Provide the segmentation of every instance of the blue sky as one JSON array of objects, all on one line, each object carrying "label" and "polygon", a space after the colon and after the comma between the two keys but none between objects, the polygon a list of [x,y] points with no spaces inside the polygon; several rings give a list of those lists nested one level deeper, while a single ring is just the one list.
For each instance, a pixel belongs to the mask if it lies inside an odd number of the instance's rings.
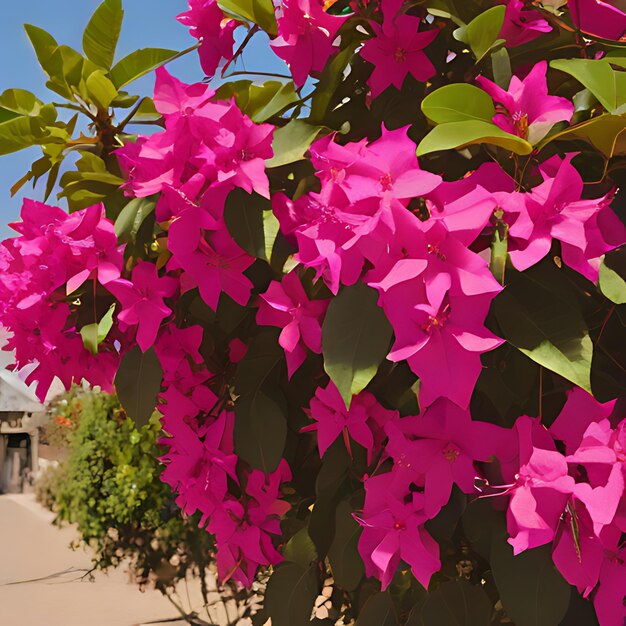
[{"label": "blue sky", "polygon": [[[0,39],[2,43],[3,61],[0,65],[0,92],[8,88],[20,88],[30,90],[44,101],[59,100],[58,96],[45,89],[45,79],[23,28],[23,23],[30,23],[48,30],[59,42],[81,50],[82,31],[100,0],[30,0],[22,2],[4,2],[0,22]],[[160,47],[181,50],[195,43],[186,29],[175,20],[175,16],[186,9],[186,0],[124,0],[125,20],[117,51],[117,59],[140,47]],[[0,238],[8,237],[14,232],[6,225],[18,217],[23,196],[41,199],[41,192],[26,184],[15,198],[11,198],[9,189],[29,168],[31,162],[41,156],[38,147],[0,157]],[[285,72],[285,68],[270,50],[263,35],[256,35],[247,48],[244,59],[246,69]],[[168,66],[171,72],[186,82],[200,81],[203,77],[196,54],[192,53]],[[154,78],[146,77],[129,86],[130,93],[151,94]]]}]

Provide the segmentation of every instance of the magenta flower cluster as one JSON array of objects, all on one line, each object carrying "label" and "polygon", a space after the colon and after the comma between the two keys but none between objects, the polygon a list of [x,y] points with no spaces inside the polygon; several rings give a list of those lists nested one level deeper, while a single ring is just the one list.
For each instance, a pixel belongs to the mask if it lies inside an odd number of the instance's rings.
[{"label": "magenta flower cluster", "polygon": [[[515,553],[551,544],[553,561],[564,578],[594,603],[601,626],[621,626],[626,560],[626,422],[620,402],[600,403],[580,387],[569,389],[565,406],[549,429],[537,417],[520,416],[511,429],[485,422],[470,412],[470,402],[483,367],[481,356],[505,342],[485,325],[493,301],[504,288],[489,269],[490,242],[497,227],[506,227],[510,262],[520,273],[542,261],[558,242],[561,263],[595,284],[603,255],[626,242],[626,229],[611,207],[615,190],[596,194],[576,170],[574,152],[554,155],[537,164],[533,186],[523,188],[496,161],[485,163],[456,181],[418,161],[408,127],[376,127],[376,139],[349,142],[334,132],[310,144],[311,184],[300,194],[271,189],[265,164],[273,155],[274,126],[254,123],[232,100],[220,99],[208,84],[185,84],[159,68],[153,100],[165,123],[162,131],[117,149],[128,197],[143,198],[159,194],[154,215],[166,234],[166,251],[156,263],[142,259],[129,268],[112,226],[99,205],[68,215],[56,207],[26,200],[15,238],[4,241],[0,250],[0,321],[12,334],[8,346],[43,400],[55,375],[67,386],[83,381],[110,390],[122,356],[137,345],[143,354],[153,349],[163,372],[159,403],[164,433],[163,480],[172,486],[184,514],[201,513],[202,523],[216,538],[219,578],[250,585],[259,567],[281,563],[281,520],[291,507],[286,496],[292,470],[284,457],[272,473],[249,467],[235,452],[236,392],[231,386],[232,366],[244,358],[249,347],[237,337],[229,343],[226,367],[210,362],[203,326],[189,323],[178,302],[196,291],[210,316],[225,298],[254,311],[256,325],[280,328],[278,343],[284,352],[288,379],[292,381],[309,357],[323,353],[322,328],[332,302],[346,288],[360,283],[373,290],[394,334],[385,359],[406,366],[419,380],[419,414],[402,416],[368,389],[353,396],[348,408],[336,383],[321,375],[308,405],[300,408],[309,421],[299,433],[314,432],[320,459],[338,441],[352,458],[359,446],[373,471],[359,477],[366,492],[363,507],[353,516],[362,528],[358,548],[367,573],[387,588],[403,561],[425,588],[441,567],[439,545],[426,528],[448,503],[454,490],[487,500],[506,513],[508,540]],[[367,79],[370,100],[410,79],[424,83],[437,73],[428,55],[440,31],[435,20],[408,15],[401,0],[383,0],[377,21],[369,13],[368,37],[357,53],[373,68]],[[574,104],[548,92],[545,60],[512,79],[507,89],[480,75],[474,83],[493,100],[497,128],[535,145],[574,116]],[[297,88],[322,72],[337,48],[346,15],[330,15],[320,0],[285,0],[277,10],[277,30],[270,47],[288,64]],[[265,198],[293,255],[288,269],[257,294],[250,274],[256,259],[236,242],[226,224],[225,205],[233,189]],[[225,15],[214,0],[190,0],[190,10],[178,17],[200,41],[202,70],[210,76],[233,57],[235,18]],[[624,14],[610,3],[569,1],[571,15],[581,32],[614,39],[624,33]],[[500,36],[511,49],[552,31],[551,24],[525,2],[509,0]],[[114,308],[112,329],[98,338],[97,354],[87,349],[80,329],[103,318],[102,301]]]}]

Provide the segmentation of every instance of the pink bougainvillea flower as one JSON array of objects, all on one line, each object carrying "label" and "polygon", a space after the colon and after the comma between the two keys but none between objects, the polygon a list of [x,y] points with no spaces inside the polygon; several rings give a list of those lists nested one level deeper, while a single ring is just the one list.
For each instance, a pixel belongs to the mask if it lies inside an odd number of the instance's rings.
[{"label": "pink bougainvillea flower", "polygon": [[319,0],[284,0],[281,6],[282,14],[278,19],[278,36],[269,43],[276,55],[285,61],[289,67],[296,87],[301,87],[313,72],[322,72],[330,56],[339,49],[334,44],[337,32],[348,17],[330,15],[325,12],[323,3]]},{"label": "pink bougainvillea flower", "polygon": [[423,50],[437,37],[438,29],[418,32],[421,22],[420,18],[409,16],[402,12],[402,0],[383,0],[382,5],[383,21],[382,25],[371,21],[371,26],[375,36],[366,41],[360,52],[362,58],[374,65],[374,70],[367,82],[375,98],[391,85],[400,90],[406,77],[410,73],[418,82],[425,82],[436,74],[435,68]]},{"label": "pink bougainvillea flower", "polygon": [[183,238],[177,239],[176,245],[169,244],[169,248],[173,255],[169,266],[183,268],[185,272],[181,279],[181,288],[185,291],[197,286],[202,298],[209,307],[216,311],[220,295],[223,291],[239,304],[245,305],[249,298],[253,283],[242,273],[254,262],[254,258],[247,254],[238,246],[225,228],[210,232],[196,242],[197,248],[190,248]]},{"label": "pink bougainvillea flower", "polygon": [[624,582],[626,578],[626,545],[606,554],[600,573],[600,583],[593,598],[594,606],[599,622],[603,626],[622,626],[626,617],[626,604],[624,604]]},{"label": "pink bougainvillea flower", "polygon": [[380,405],[374,396],[365,390],[353,398],[348,410],[341,395],[334,383],[330,381],[325,388],[318,387],[310,403],[310,416],[316,423],[303,428],[302,432],[317,431],[318,445],[320,456],[324,455],[329,446],[342,434],[350,452],[348,435],[367,450],[370,460],[374,452],[374,443],[373,426],[381,425],[397,417],[397,412],[389,411]]},{"label": "pink bougainvillea flower", "polygon": [[589,393],[578,386],[567,392],[567,400],[562,410],[549,429],[554,438],[565,442],[567,454],[573,454],[578,448],[585,432],[591,423],[598,422],[610,416],[616,404],[615,400],[604,403],[600,403]]},{"label": "pink bougainvillea flower", "polygon": [[485,163],[469,175],[459,181],[443,182],[425,196],[422,203],[427,212],[426,225],[431,221],[442,221],[448,231],[462,244],[467,247],[473,243],[488,224],[498,204],[494,191],[505,192],[514,192],[516,182],[495,163]]},{"label": "pink bougainvillea flower", "polygon": [[594,37],[616,41],[621,39],[626,32],[626,14],[623,9],[624,5],[617,0],[568,0],[567,4],[573,22],[582,32]]},{"label": "pink bougainvillea flower", "polygon": [[122,310],[117,316],[118,320],[129,326],[138,326],[137,333],[137,343],[143,352],[154,344],[161,322],[173,312],[164,302],[164,298],[172,297],[178,288],[178,280],[167,276],[159,277],[155,265],[144,261],[139,261],[133,269],[131,280],[119,279],[109,282],[106,288],[121,302]]},{"label": "pink bougainvillea flower", "polygon": [[245,495],[239,500],[229,497],[211,515],[207,529],[216,536],[218,576],[223,583],[231,579],[249,587],[252,583],[259,566],[276,565],[284,559],[274,545],[271,537],[281,535],[280,520],[290,507],[288,503],[280,499],[280,484],[291,479],[291,473],[287,463],[283,458],[275,472],[268,475],[254,469],[248,476],[244,489]]},{"label": "pink bougainvillea flower", "polygon": [[[527,9],[523,0],[508,0],[506,8],[503,26],[499,34],[500,38],[505,39],[507,47],[515,47],[531,41],[552,30],[551,26],[541,15],[538,11],[531,9]],[[501,4],[507,1],[502,0]]]},{"label": "pink bougainvillea flower", "polygon": [[600,537],[595,534],[591,520],[586,508],[579,500],[571,499],[563,516],[560,527],[554,542],[552,557],[554,563],[566,580],[586,596],[597,585],[606,553],[617,548],[621,533],[617,527],[607,528]]},{"label": "pink bougainvillea flower", "polygon": [[496,104],[496,114],[493,119],[494,123],[507,132],[528,140],[532,144],[538,143],[558,121],[571,121],[575,106],[568,99],[549,95],[546,81],[547,61],[539,61],[522,81],[516,75],[511,78],[508,90],[503,89],[493,82],[480,75],[477,79],[478,83],[493,99]]},{"label": "pink bougainvillea flower", "polygon": [[198,52],[202,69],[208,77],[212,77],[222,60],[228,60],[232,59],[234,41],[233,32],[237,25],[236,21],[225,17],[216,0],[188,0],[189,10],[178,15],[176,20],[190,28],[190,34],[201,42]]},{"label": "pink bougainvillea flower", "polygon": [[229,438],[226,431],[233,429],[234,414],[223,411],[218,417],[209,423],[203,433],[193,428],[182,420],[163,417],[163,429],[169,436],[160,440],[160,444],[168,447],[168,452],[160,458],[166,466],[160,477],[178,493],[176,503],[189,516],[198,511],[202,512],[201,527],[206,524],[207,520],[222,503],[228,491],[227,478],[239,482],[235,471],[237,458],[224,444]]},{"label": "pink bougainvillea flower", "polygon": [[370,197],[380,197],[387,199],[407,200],[414,197],[425,195],[437,187],[441,182],[441,177],[421,169],[416,156],[416,145],[408,136],[409,126],[393,130],[387,130],[383,124],[381,138],[370,143],[359,159],[355,161],[347,171],[343,186],[350,200],[354,201]]},{"label": "pink bougainvillea flower", "polygon": [[[596,250],[589,243],[588,222],[593,229],[602,210],[608,207],[609,201],[608,196],[592,199],[583,199],[583,180],[571,161],[575,154],[568,154],[564,160],[554,156],[543,171],[545,181],[524,196],[524,208],[510,228],[509,233],[512,245],[509,253],[512,262],[518,270],[523,270],[533,265],[547,255],[551,248],[553,238],[561,242],[561,255],[565,264],[579,272],[593,282],[597,281],[600,258],[595,256]],[[610,244],[606,243],[605,250],[611,249]],[[622,224],[620,232],[626,232]],[[552,174],[554,165],[557,170]]]},{"label": "pink bougainvillea flower", "polygon": [[390,440],[384,450],[394,461],[394,467],[402,468],[424,479],[424,512],[433,518],[448,501],[454,483],[464,492],[470,494],[475,493],[475,478],[478,474],[473,461],[488,461],[493,455],[493,450],[508,431],[491,424],[471,420],[469,412],[444,399],[440,399],[430,406],[423,415],[405,417],[387,423],[385,430]]},{"label": "pink bougainvillea flower", "polygon": [[411,489],[411,479],[407,480],[405,473],[392,471],[374,476],[365,481],[365,502],[362,514],[354,516],[358,523],[364,528],[359,540],[358,549],[364,563],[367,576],[374,576],[380,580],[383,590],[388,587],[396,572],[401,559],[407,563],[418,581],[427,589],[433,574],[440,569],[439,546],[422,526],[429,518],[425,510],[425,496],[420,489]]},{"label": "pink bougainvillea flower", "polygon": [[266,292],[260,296],[260,303],[256,318],[257,324],[276,326],[283,329],[278,341],[285,350],[289,379],[306,359],[306,348],[321,355],[322,347],[321,323],[330,300],[309,300],[295,271],[293,271],[283,277],[281,282],[272,281]]},{"label": "pink bougainvillea flower", "polygon": [[468,406],[475,383],[482,368],[480,354],[498,346],[503,342],[484,327],[484,322],[491,299],[490,295],[456,297],[448,293],[451,283],[450,276],[442,274],[433,279],[427,289],[427,294],[419,289],[407,289],[403,284],[392,288],[383,296],[383,307],[394,329],[395,341],[388,358],[394,362],[407,360],[411,368],[421,378],[420,401],[424,407],[440,397],[447,397],[463,408]]},{"label": "pink bougainvillea flower", "polygon": [[515,481],[505,492],[511,494],[507,515],[507,526],[510,537],[508,541],[513,547],[515,554],[551,542],[554,538],[562,515],[575,488],[575,480],[570,476],[566,458],[556,450],[548,433],[544,430],[544,443],[550,445],[550,449],[536,447],[535,428],[540,428],[535,421],[522,415],[516,422],[515,429],[518,435],[519,447],[519,468],[515,475]]}]

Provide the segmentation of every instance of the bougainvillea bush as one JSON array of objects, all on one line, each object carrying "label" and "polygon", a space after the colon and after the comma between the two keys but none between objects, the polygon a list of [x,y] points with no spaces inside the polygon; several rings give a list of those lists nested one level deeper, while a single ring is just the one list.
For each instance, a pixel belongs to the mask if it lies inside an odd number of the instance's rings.
[{"label": "bougainvillea bush", "polygon": [[[58,116],[59,108],[18,89],[3,93],[0,144],[6,153],[37,143],[44,154],[17,185],[46,176],[45,198],[57,189],[70,211],[32,200],[25,201],[15,237],[4,242],[1,254],[0,321],[13,333],[8,345],[43,399],[55,375],[67,386],[81,380],[118,393],[127,413],[141,423],[159,411],[165,447],[162,476],[185,514],[200,513],[202,526],[215,537],[220,578],[249,587],[259,573],[270,574],[264,609],[255,622],[283,626],[341,623],[362,626],[473,624],[624,626],[626,582],[626,420],[626,235],[623,185],[626,181],[626,14],[621,0],[413,0],[282,0],[192,0],[178,20],[190,28],[202,67],[196,84],[183,84],[163,66],[177,51],[144,48],[115,63],[115,46],[122,18],[120,0],[105,0],[86,28],[82,55],[33,25],[26,28],[49,83],[75,117]],[[245,57],[268,45],[285,71],[245,77]],[[137,98],[123,88],[156,67],[154,98]]]}]

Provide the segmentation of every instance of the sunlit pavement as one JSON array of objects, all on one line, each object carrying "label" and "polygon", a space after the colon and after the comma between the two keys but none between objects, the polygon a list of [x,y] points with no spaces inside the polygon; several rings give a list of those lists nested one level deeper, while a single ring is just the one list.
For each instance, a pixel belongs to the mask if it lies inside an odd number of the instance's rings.
[{"label": "sunlit pavement", "polygon": [[135,585],[128,584],[128,575],[122,570],[113,571],[108,575],[94,573],[94,583],[82,578],[91,565],[89,554],[81,550],[73,551],[67,546],[76,537],[73,528],[58,528],[51,525],[52,515],[36,503],[32,494],[0,495],[0,626],[129,626],[159,620],[169,620],[164,624],[183,623],[168,621],[177,617],[176,609],[158,592],[150,589],[141,594]]}]

